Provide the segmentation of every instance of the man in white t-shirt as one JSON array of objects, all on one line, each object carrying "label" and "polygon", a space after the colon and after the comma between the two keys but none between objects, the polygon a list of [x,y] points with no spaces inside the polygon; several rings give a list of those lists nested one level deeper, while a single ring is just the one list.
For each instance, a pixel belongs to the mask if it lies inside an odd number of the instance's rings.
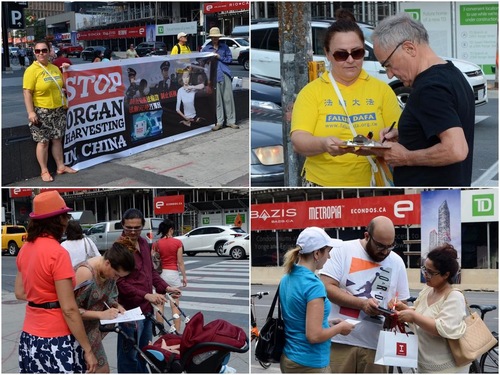
[{"label": "man in white t-shirt", "polygon": [[322,280],[326,287],[328,297],[332,304],[329,320],[336,318],[360,320],[349,336],[336,335],[332,339],[330,359],[330,365],[332,373],[387,373],[387,367],[374,364],[374,360],[379,334],[383,327],[384,319],[377,307],[382,307],[386,308],[389,301],[397,296],[399,300],[404,301],[410,297],[407,275],[403,260],[391,250],[395,247],[395,230],[392,221],[384,216],[378,216],[371,220],[362,240],[338,241],[338,246],[332,248],[329,259],[319,273]]}]

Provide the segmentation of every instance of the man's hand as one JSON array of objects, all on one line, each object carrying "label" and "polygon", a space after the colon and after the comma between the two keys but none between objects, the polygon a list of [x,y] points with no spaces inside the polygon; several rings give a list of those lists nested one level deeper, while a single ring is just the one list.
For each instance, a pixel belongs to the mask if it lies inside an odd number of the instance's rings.
[{"label": "man's hand", "polygon": [[364,302],[362,310],[368,315],[371,316],[379,315],[380,313],[378,309],[378,303],[376,299],[372,298],[368,299],[367,298]]}]

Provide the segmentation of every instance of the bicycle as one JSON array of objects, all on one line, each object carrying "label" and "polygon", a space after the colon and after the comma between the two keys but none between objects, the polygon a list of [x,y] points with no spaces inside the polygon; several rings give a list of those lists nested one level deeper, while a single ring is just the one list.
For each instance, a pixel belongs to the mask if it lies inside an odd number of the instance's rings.
[{"label": "bicycle", "polygon": [[[255,299],[262,299],[264,295],[269,295],[268,291],[263,292],[259,292],[255,294],[251,294],[250,306],[251,310],[251,342],[254,343],[255,341],[254,349],[257,344],[259,337],[259,330],[257,324],[256,318]],[[259,364],[265,369],[268,369],[271,365],[271,363],[265,362],[258,360]]]},{"label": "bicycle", "polygon": [[[478,359],[474,360],[470,366],[469,373],[494,373],[498,374],[498,342],[497,345],[484,354]],[[473,304],[469,307],[480,311],[481,318],[484,322],[484,318],[487,312],[496,310],[498,306],[494,305],[483,305]],[[498,332],[492,331],[493,336],[498,340]]]}]

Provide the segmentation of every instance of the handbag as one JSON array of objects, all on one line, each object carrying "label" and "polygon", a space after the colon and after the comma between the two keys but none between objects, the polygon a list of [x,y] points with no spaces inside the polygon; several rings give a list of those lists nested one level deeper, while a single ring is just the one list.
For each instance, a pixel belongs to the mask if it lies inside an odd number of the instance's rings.
[{"label": "handbag", "polygon": [[381,330],[379,335],[375,357],[374,363],[380,365],[394,366],[416,368],[418,361],[418,339],[416,335],[394,331],[385,331]]},{"label": "handbag", "polygon": [[87,243],[88,238],[86,237],[83,238],[85,252],[86,256],[86,259],[84,260],[88,260],[88,259],[93,257],[89,252],[88,250]]},{"label": "handbag", "polygon": [[152,258],[153,266],[155,270],[158,274],[161,274],[162,272],[161,256],[159,252],[157,250],[157,243],[156,241],[153,245],[152,250]]},{"label": "handbag", "polygon": [[[269,363],[279,363],[285,343],[285,329],[283,320],[281,314],[281,309],[279,301],[279,285],[269,310],[266,321],[260,331],[259,337],[255,349],[255,356],[259,361]],[[275,306],[278,301],[278,316],[273,318]]]},{"label": "handbag", "polygon": [[[469,315],[464,318],[466,329],[464,335],[458,339],[447,339],[448,343],[457,366],[463,366],[475,360],[492,348],[497,344],[497,340],[486,325],[477,312],[472,312],[472,311],[464,296]],[[457,289],[453,289],[461,292],[463,292]]]},{"label": "handbag", "polygon": [[[371,166],[372,171],[371,182],[371,186],[394,186],[392,169],[388,165],[382,157],[376,157],[366,156],[368,161]],[[343,97],[333,76],[329,71],[329,78],[343,108],[347,118],[353,137],[358,136],[353,126],[343,99]]]}]

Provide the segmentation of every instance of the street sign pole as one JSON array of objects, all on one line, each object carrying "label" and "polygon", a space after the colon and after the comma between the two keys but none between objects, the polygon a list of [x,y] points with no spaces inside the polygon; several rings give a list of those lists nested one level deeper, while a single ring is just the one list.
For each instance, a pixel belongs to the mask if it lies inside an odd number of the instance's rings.
[{"label": "street sign pole", "polygon": [[10,52],[8,46],[8,29],[7,25],[8,9],[8,2],[2,2],[2,44],[3,48],[2,61],[2,70],[9,74],[13,73],[12,69],[10,65]]}]

